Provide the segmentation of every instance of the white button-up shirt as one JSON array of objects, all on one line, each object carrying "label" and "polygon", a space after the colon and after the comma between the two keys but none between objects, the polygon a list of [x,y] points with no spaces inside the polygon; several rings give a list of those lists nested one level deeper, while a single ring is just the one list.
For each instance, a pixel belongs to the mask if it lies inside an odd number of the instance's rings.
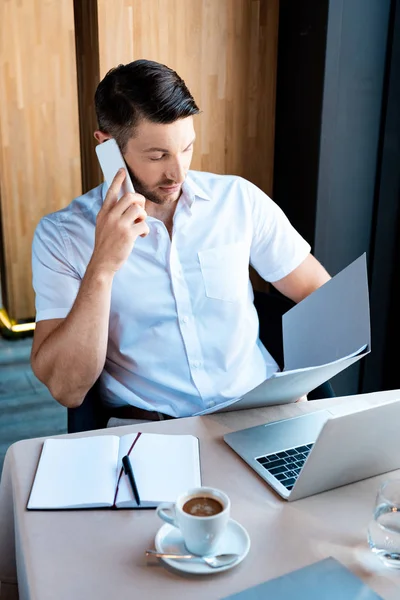
[{"label": "white button-up shirt", "polygon": [[[242,178],[189,171],[174,216],[172,240],[161,221],[148,216],[149,236],[136,239],[133,251],[113,280],[106,364],[100,379],[105,404],[112,406],[131,405],[176,416],[188,416],[240,397],[270,376],[279,367],[258,339],[258,322],[249,275],[250,263],[266,281],[274,282],[286,276],[307,257],[311,248],[294,229],[279,207],[258,188]],[[75,200],[64,209],[43,218],[37,227],[33,245],[33,283],[36,294],[36,321],[66,317],[74,302],[94,248],[95,220],[108,188],[104,184]]]}]

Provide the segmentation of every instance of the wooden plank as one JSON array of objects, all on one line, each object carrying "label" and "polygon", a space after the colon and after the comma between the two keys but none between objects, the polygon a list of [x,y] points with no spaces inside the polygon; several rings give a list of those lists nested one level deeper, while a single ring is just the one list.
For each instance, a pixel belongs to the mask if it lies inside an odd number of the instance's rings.
[{"label": "wooden plank", "polygon": [[81,177],[76,74],[73,3],[67,0],[3,0],[0,4],[0,185],[3,248],[5,267],[6,307],[11,317],[18,319],[27,319],[34,316],[34,296],[31,284],[31,243],[34,230],[41,216],[64,206],[81,193]]}]

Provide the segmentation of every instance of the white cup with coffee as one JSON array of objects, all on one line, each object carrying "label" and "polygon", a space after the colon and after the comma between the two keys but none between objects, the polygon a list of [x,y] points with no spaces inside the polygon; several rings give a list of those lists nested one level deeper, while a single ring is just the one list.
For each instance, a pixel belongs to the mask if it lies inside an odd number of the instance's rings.
[{"label": "white cup with coffee", "polygon": [[181,532],[185,544],[189,552],[199,555],[213,555],[228,523],[230,515],[230,500],[225,493],[217,489],[209,487],[198,487],[190,490],[181,495],[175,503],[164,503],[159,505],[156,511],[157,515],[166,522],[178,528]]}]

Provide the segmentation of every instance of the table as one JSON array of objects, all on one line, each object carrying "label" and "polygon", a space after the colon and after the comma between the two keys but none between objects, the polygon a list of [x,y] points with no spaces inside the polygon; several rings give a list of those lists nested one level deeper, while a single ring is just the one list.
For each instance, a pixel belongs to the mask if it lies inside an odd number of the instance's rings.
[{"label": "table", "polygon": [[154,547],[154,536],[162,523],[153,510],[137,511],[86,510],[82,511],[27,512],[26,505],[40,453],[43,439],[20,441],[11,446],[6,456],[0,491],[0,580],[4,582],[0,594],[1,600],[12,598],[18,581],[20,599],[44,600],[160,598],[171,600],[180,597],[195,599],[218,599],[329,556],[335,557],[357,575],[386,600],[400,599],[400,572],[383,566],[368,550],[366,539],[367,526],[371,516],[377,489],[383,479],[398,476],[399,472],[379,476],[290,503],[283,500],[223,442],[222,436],[230,431],[325,408],[340,414],[400,397],[400,390],[225,413],[117,428],[74,435],[123,434],[136,430],[171,433],[188,433],[199,436],[203,484],[218,487],[229,494],[232,504],[232,517],[243,525],[249,533],[252,545],[248,557],[233,570],[208,576],[192,576],[184,575],[144,556],[144,549]]}]

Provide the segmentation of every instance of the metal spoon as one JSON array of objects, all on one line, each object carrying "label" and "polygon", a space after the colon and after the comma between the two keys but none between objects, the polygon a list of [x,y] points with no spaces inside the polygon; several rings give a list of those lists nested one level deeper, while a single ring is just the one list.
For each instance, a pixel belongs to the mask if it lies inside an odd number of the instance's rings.
[{"label": "metal spoon", "polygon": [[211,567],[214,568],[218,568],[229,565],[236,561],[240,556],[237,554],[222,554],[214,556],[201,556],[190,554],[185,554],[161,553],[154,550],[146,550],[146,556],[152,556],[161,558],[185,560],[199,560],[203,561]]}]

